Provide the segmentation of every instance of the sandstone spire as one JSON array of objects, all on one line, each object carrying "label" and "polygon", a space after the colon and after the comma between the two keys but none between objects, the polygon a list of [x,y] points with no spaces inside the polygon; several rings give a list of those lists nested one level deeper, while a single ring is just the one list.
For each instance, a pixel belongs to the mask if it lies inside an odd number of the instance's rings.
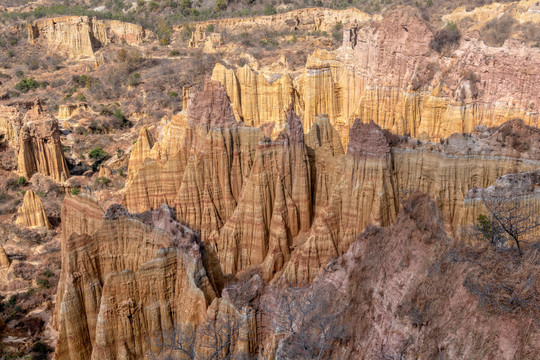
[{"label": "sandstone spire", "polygon": [[18,210],[18,216],[16,220],[17,224],[29,227],[44,227],[48,229],[52,229],[52,226],[48,220],[40,198],[35,194],[33,190],[28,190],[25,194],[22,206]]}]

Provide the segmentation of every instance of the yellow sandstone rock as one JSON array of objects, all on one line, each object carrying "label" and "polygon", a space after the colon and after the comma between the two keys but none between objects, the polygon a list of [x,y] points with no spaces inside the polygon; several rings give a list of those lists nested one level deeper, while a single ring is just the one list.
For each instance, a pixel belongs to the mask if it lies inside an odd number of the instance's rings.
[{"label": "yellow sandstone rock", "polygon": [[18,210],[18,216],[16,222],[17,224],[29,227],[43,227],[48,229],[52,229],[52,225],[49,222],[41,201],[39,197],[35,194],[33,190],[29,190],[25,193],[22,206]]}]

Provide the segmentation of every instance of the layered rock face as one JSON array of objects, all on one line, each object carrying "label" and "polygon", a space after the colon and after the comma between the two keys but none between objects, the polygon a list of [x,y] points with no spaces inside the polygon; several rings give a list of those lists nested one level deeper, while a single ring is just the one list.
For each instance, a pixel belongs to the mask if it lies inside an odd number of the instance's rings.
[{"label": "layered rock face", "polygon": [[112,205],[105,214],[100,225],[92,235],[72,233],[64,242],[62,257],[65,262],[62,267],[62,276],[65,280],[65,286],[57,298],[60,303],[58,317],[59,338],[55,356],[60,359],[105,359],[141,358],[150,351],[158,354],[161,350],[153,340],[178,327],[189,324],[197,324],[203,320],[207,307],[216,296],[217,290],[212,283],[213,277],[206,272],[203,262],[204,253],[195,233],[175,221],[171,210],[166,205],[154,211],[133,216],[119,205]]},{"label": "layered rock face", "polygon": [[[248,125],[259,126],[264,120],[282,124],[289,102],[294,102],[296,111],[304,118],[304,131],[308,132],[317,114],[327,114],[333,124],[340,132],[342,140],[346,146],[349,130],[357,117],[367,122],[372,120],[381,127],[401,135],[407,134],[420,139],[438,141],[456,132],[472,132],[477,125],[497,126],[514,118],[522,118],[528,125],[538,126],[539,119],[535,107],[540,102],[538,84],[540,80],[536,70],[540,65],[540,53],[538,49],[510,41],[501,48],[493,48],[474,38],[464,37],[457,48],[447,57],[442,57],[429,47],[434,35],[418,13],[411,8],[386,14],[377,26],[359,26],[353,22],[345,23],[343,47],[333,52],[316,51],[309,59],[302,75],[293,78],[285,71],[281,74],[266,74],[268,79],[279,76],[279,80],[270,83],[263,74],[252,71],[249,67],[228,70],[217,64],[212,77],[224,84],[238,119],[243,119]],[[521,84],[518,91],[514,84]]]},{"label": "layered rock face", "polygon": [[53,118],[47,118],[42,115],[39,120],[26,122],[19,133],[18,162],[18,172],[28,179],[36,172],[49,176],[58,181],[65,181],[69,176],[69,172],[60,139],[57,120]]},{"label": "layered rock face", "polygon": [[[205,29],[210,25],[214,25],[217,31],[227,30],[227,32],[239,34],[243,32],[252,32],[258,30],[283,31],[284,28],[291,30],[318,31],[332,32],[336,23],[340,22],[344,24],[359,24],[364,23],[376,17],[362,12],[356,9],[338,10],[334,10],[323,8],[305,8],[269,16],[263,16],[247,18],[236,18],[206,21],[195,24],[196,30],[200,33],[204,33]],[[180,32],[184,26],[182,25],[174,28],[174,30]]]},{"label": "layered rock face", "polygon": [[175,207],[179,218],[201,234],[203,240],[211,244],[225,274],[235,274],[248,269],[259,269],[265,279],[271,279],[282,271],[294,283],[310,283],[328,261],[344,253],[357,236],[368,225],[388,226],[393,222],[403,200],[416,190],[424,191],[434,198],[445,220],[448,231],[457,233],[467,217],[463,203],[468,191],[475,187],[487,187],[503,174],[533,170],[539,167],[538,130],[516,120],[497,128],[481,129],[471,135],[454,135],[437,145],[393,135],[372,122],[367,125],[357,119],[350,130],[347,151],[344,155],[339,131],[331,125],[331,118],[323,116],[317,117],[308,133],[304,135],[303,124],[290,105],[283,131],[272,142],[259,129],[242,126],[234,120],[235,112],[224,95],[225,89],[216,81],[208,81],[205,90],[191,97],[186,122],[184,113],[166,127],[161,142],[144,148],[149,157],[143,160],[139,151],[131,155],[142,167],[134,173],[133,181],[125,191],[124,202],[131,211],[156,208],[163,202]]},{"label": "layered rock face", "polygon": [[18,216],[16,222],[17,224],[29,227],[43,227],[48,229],[52,229],[52,226],[49,221],[46,214],[41,201],[39,197],[35,194],[33,190],[28,190],[24,196],[23,204],[21,206],[18,210]]},{"label": "layered rock face", "polygon": [[59,50],[67,52],[72,57],[76,57],[93,56],[95,51],[98,48],[111,42],[118,42],[125,41],[129,44],[135,45],[140,44],[147,34],[141,26],[114,20],[98,20],[94,18],[89,18],[85,16],[66,16],[64,17],[37,20],[33,23],[28,25],[28,39],[31,44],[43,39],[48,46],[55,50]]}]

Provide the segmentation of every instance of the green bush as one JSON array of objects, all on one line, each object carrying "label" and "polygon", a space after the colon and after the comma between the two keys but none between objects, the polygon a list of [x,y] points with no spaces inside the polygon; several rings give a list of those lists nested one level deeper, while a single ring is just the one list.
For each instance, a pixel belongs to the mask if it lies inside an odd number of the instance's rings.
[{"label": "green bush", "polygon": [[263,14],[266,15],[273,15],[277,13],[277,11],[274,5],[270,3],[268,3],[265,5],[265,9],[263,10]]},{"label": "green bush", "polygon": [[209,24],[206,28],[206,32],[207,32],[211,33],[215,31],[215,28],[213,24]]},{"label": "green bush", "polygon": [[44,270],[42,274],[46,277],[49,278],[53,276],[54,274],[51,270],[47,268],[47,269]]},{"label": "green bush", "polygon": [[98,177],[96,180],[96,182],[97,184],[106,186],[112,181],[109,178],[105,177]]},{"label": "green bush", "polygon": [[26,185],[27,181],[25,177],[23,176],[19,177],[19,178],[17,182],[19,186],[23,186]]},{"label": "green bush", "polygon": [[116,151],[117,158],[121,158],[124,154],[124,150],[119,148],[117,148]]},{"label": "green bush", "polygon": [[100,160],[101,160],[108,156],[108,153],[104,151],[101,147],[96,147],[89,152],[89,157],[93,159]]},{"label": "green bush", "polygon": [[157,10],[159,8],[159,4],[155,1],[154,2],[153,0],[148,3],[148,10],[153,11]]},{"label": "green bush", "polygon": [[178,97],[178,93],[173,91],[172,91],[168,92],[168,94],[169,96],[174,98]]},{"label": "green bush", "polygon": [[40,87],[46,87],[45,83],[41,83],[30,77],[31,78],[25,78],[20,80],[15,86],[16,89],[23,92],[28,92],[29,90],[33,90]]},{"label": "green bush", "polygon": [[180,54],[180,52],[179,51],[175,49],[176,50],[172,50],[170,53],[170,56],[179,56]]},{"label": "green bush", "polygon": [[73,188],[71,191],[71,195],[75,196],[79,194],[80,193],[80,189],[78,188]]},{"label": "green bush", "polygon": [[215,7],[216,11],[221,11],[226,9],[228,5],[228,0],[216,0],[215,3]]},{"label": "green bush", "polygon": [[47,289],[50,288],[50,284],[48,280],[44,278],[38,278],[36,281],[36,282],[39,286]]}]

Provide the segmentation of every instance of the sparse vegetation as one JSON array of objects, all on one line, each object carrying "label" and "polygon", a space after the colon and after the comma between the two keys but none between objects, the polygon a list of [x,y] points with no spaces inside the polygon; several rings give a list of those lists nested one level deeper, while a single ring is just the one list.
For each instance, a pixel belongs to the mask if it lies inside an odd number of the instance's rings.
[{"label": "sparse vegetation", "polygon": [[104,151],[101,147],[95,147],[90,151],[88,156],[92,159],[99,160],[101,160],[107,157],[108,155],[108,153]]},{"label": "sparse vegetation", "polygon": [[43,88],[47,85],[45,83],[39,82],[34,79],[30,77],[31,78],[24,78],[19,81],[15,86],[16,89],[22,92],[27,92],[31,90],[34,90],[41,87]]},{"label": "sparse vegetation", "polygon": [[461,34],[455,22],[449,22],[444,28],[436,32],[433,38],[430,43],[430,47],[438,53],[442,53],[443,51],[451,49],[458,44],[461,38]]},{"label": "sparse vegetation", "polygon": [[25,177],[23,176],[21,176],[19,177],[17,182],[19,186],[23,186],[26,185],[27,181]]},{"label": "sparse vegetation", "polygon": [[80,189],[78,188],[73,188],[71,191],[71,195],[75,196],[80,194]]},{"label": "sparse vegetation", "polygon": [[109,178],[105,177],[98,177],[96,180],[96,184],[100,186],[106,186],[112,181]]},{"label": "sparse vegetation", "polygon": [[480,37],[486,44],[490,46],[499,47],[503,45],[506,40],[510,37],[516,24],[516,20],[510,14],[506,14],[490,21],[483,26],[480,30]]}]

